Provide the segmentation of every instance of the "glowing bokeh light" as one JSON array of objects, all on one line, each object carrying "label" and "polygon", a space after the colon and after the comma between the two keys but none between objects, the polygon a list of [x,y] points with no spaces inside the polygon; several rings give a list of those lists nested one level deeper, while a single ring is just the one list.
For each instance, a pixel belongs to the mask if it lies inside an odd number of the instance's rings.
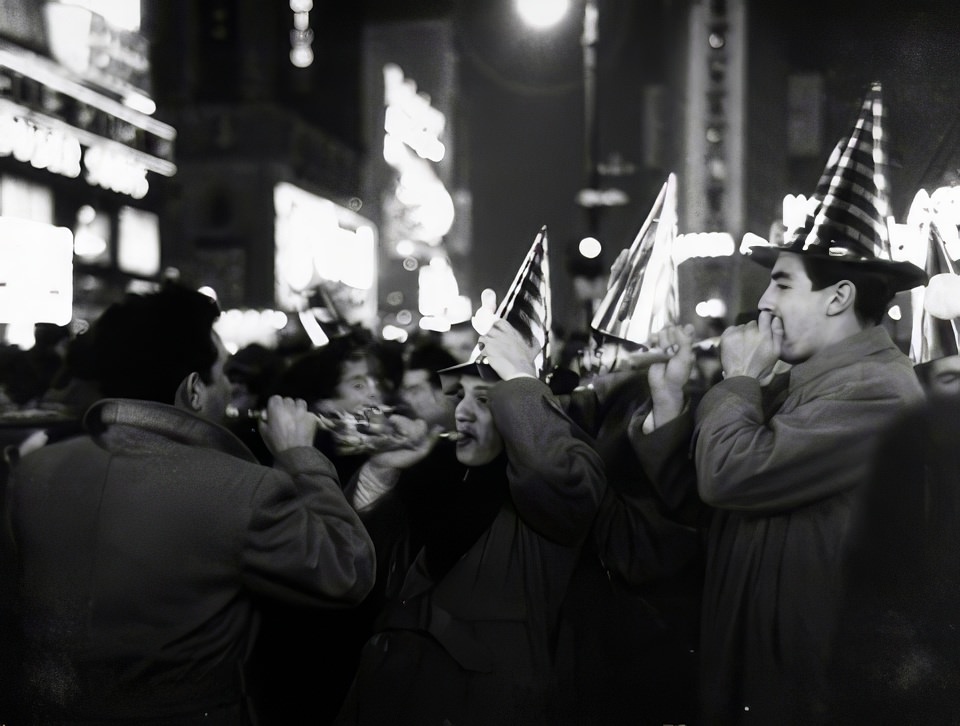
[{"label": "glowing bokeh light", "polygon": [[595,237],[585,237],[580,242],[578,248],[580,254],[587,259],[595,259],[602,253],[602,245]]},{"label": "glowing bokeh light", "polygon": [[560,21],[568,11],[570,7],[570,0],[518,0],[516,6],[517,11],[526,24],[536,29],[542,29],[550,27]]}]

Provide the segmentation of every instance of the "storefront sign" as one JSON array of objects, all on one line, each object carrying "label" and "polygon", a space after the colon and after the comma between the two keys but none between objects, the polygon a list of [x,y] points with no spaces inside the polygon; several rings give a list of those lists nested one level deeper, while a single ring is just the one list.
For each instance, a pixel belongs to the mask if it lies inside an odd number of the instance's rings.
[{"label": "storefront sign", "polygon": [[103,16],[77,4],[56,2],[51,0],[44,6],[44,22],[51,55],[75,73],[96,82],[106,80],[127,83],[139,89],[146,89],[149,84],[150,65],[148,52],[149,46],[146,38],[138,33],[115,27]]},{"label": "storefront sign", "polygon": [[73,236],[69,229],[38,222],[0,216],[0,323],[47,322],[59,325],[67,325],[72,317],[73,293]]},{"label": "storefront sign", "polygon": [[0,156],[11,156],[38,169],[45,169],[53,173],[72,178],[80,176],[82,151],[79,141],[75,135],[63,130],[42,127],[8,109],[0,108]]},{"label": "storefront sign", "polygon": [[336,298],[342,312],[350,321],[369,324],[376,312],[377,244],[374,228],[371,222],[345,207],[286,182],[280,182],[274,188],[275,222],[275,290],[278,307],[288,310],[302,310],[307,301],[322,284],[328,294]]},{"label": "storefront sign", "polygon": [[148,190],[147,173],[152,172],[165,176],[173,176],[177,170],[172,158],[176,133],[175,129],[106,95],[70,79],[56,63],[0,40],[0,155],[5,155],[64,176],[77,177],[83,172],[88,182],[136,198],[142,198]]},{"label": "storefront sign", "polygon": [[83,171],[83,177],[90,185],[97,186],[138,199],[144,198],[149,189],[147,174],[148,170],[141,155],[120,144],[86,134],[87,149],[83,150],[78,135],[63,124],[58,124],[55,119],[45,119],[37,114],[19,113],[0,99],[0,157],[11,156],[17,160],[62,176],[77,178]]}]

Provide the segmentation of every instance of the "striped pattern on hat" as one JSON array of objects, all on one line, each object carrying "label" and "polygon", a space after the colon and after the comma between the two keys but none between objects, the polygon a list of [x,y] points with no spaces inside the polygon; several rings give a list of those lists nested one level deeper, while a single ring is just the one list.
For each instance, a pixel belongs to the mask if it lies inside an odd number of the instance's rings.
[{"label": "striped pattern on hat", "polygon": [[530,342],[538,342],[541,350],[534,362],[538,376],[543,377],[550,359],[550,332],[552,312],[549,268],[547,227],[543,226],[539,232],[497,310],[497,317],[505,319]]},{"label": "striped pattern on hat", "polygon": [[884,169],[886,165],[883,137],[881,83],[873,83],[865,97],[851,134],[840,141],[835,148],[819,181],[814,196],[818,203],[802,227],[794,233],[794,243],[801,243],[804,251],[813,246],[825,248],[835,257],[891,259],[886,219],[889,209],[887,185]]}]

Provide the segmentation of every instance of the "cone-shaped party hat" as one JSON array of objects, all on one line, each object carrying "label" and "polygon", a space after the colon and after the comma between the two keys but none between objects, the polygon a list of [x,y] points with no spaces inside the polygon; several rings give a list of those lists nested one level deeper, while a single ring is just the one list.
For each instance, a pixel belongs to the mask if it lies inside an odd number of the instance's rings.
[{"label": "cone-shaped party hat", "polygon": [[839,142],[829,159],[815,191],[816,206],[800,228],[786,233],[783,245],[751,247],[749,256],[763,266],[772,267],[781,252],[821,256],[881,273],[889,278],[895,290],[906,290],[925,283],[926,276],[923,270],[908,262],[894,261],[891,256],[886,220],[888,214],[887,185],[883,170],[885,163],[883,143],[881,84],[873,83],[866,95],[851,133]]},{"label": "cone-shaped party hat", "polygon": [[596,335],[607,336],[646,347],[652,335],[666,326],[676,324],[679,317],[677,274],[673,259],[673,243],[677,230],[677,188],[676,175],[670,173],[646,219],[628,250],[626,262],[614,274],[607,291],[592,320],[591,327]]},{"label": "cone-shaped party hat", "polygon": [[960,282],[955,265],[949,256],[944,239],[935,220],[931,218],[925,225],[928,229],[928,251],[925,268],[930,279],[928,285],[915,291],[913,298],[914,316],[910,348],[910,357],[916,365],[922,365],[943,357],[960,355],[960,330],[958,330],[957,317],[960,313]]},{"label": "cone-shaped party hat", "polygon": [[[520,266],[514,279],[493,315],[486,321],[481,321],[483,309],[474,317],[474,325],[482,335],[496,319],[505,319],[529,342],[539,343],[539,353],[534,363],[538,376],[542,379],[547,372],[550,354],[551,301],[547,229],[544,225],[539,232]],[[479,344],[473,351],[468,362],[439,371],[445,390],[451,381],[462,375],[476,375],[489,380],[497,380],[498,376],[484,361]]]}]

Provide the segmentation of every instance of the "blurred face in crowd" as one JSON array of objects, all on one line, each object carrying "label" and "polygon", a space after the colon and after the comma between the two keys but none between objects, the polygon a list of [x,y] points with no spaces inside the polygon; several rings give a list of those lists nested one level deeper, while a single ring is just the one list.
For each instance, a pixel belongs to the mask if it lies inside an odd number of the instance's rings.
[{"label": "blurred face in crowd", "polygon": [[495,425],[489,405],[489,384],[478,377],[470,376],[462,376],[454,395],[458,401],[455,412],[456,428],[460,436],[456,445],[456,457],[464,465],[476,467],[489,463],[498,457],[504,448],[504,443]]},{"label": "blurred face in crowd", "polygon": [[440,389],[432,384],[430,371],[423,369],[411,369],[404,371],[401,388],[401,396],[417,417],[432,425],[439,425],[447,428],[452,422],[452,408],[447,396],[442,393]]},{"label": "blurred face in crowd", "polygon": [[466,326],[457,326],[442,334],[443,345],[454,357],[458,361],[468,361],[478,341],[478,334],[468,325]]},{"label": "blurred face in crowd", "polygon": [[342,364],[340,380],[335,388],[335,397],[319,401],[319,409],[323,411],[337,410],[344,411],[354,411],[365,406],[378,405],[382,403],[381,395],[370,369],[368,361],[362,358],[358,359],[349,358]]},{"label": "blurred face in crowd", "polygon": [[829,285],[820,290],[813,290],[811,281],[806,272],[801,258],[796,254],[781,252],[771,270],[771,280],[758,305],[759,309],[770,313],[781,320],[784,331],[780,357],[784,362],[794,364],[807,360],[829,342],[825,336],[828,319],[827,309],[837,286]]},{"label": "blurred face in crowd", "polygon": [[940,397],[953,396],[960,396],[960,354],[937,359],[928,363],[926,384],[928,395]]}]

